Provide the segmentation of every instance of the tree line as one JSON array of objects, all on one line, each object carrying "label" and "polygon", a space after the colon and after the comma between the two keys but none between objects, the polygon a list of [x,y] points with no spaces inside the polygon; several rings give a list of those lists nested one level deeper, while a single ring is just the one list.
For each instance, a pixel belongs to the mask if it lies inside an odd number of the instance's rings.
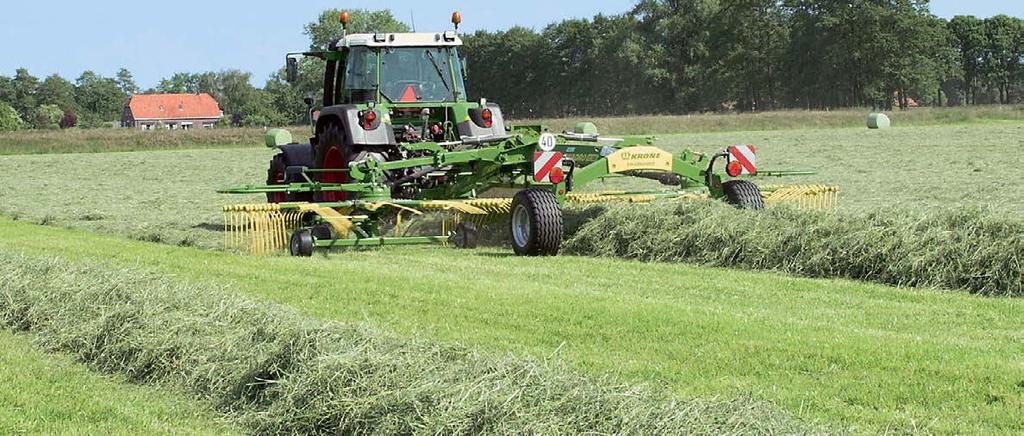
[{"label": "tree line", "polygon": [[[961,15],[949,21],[932,15],[925,0],[640,0],[632,10],[616,15],[559,21],[539,31],[522,27],[464,34],[470,96],[500,103],[507,114],[517,118],[583,115],[614,115],[708,111],[759,111],[790,108],[821,109],[868,106],[885,109],[918,105],[1012,104],[1024,101],[1024,20],[1003,15],[985,19]],[[120,119],[127,98],[140,91],[130,72],[123,69],[111,78],[87,71],[73,82],[54,74],[41,80],[20,68],[13,77],[0,76],[0,131],[15,128],[92,127]],[[262,88],[253,87],[251,73],[236,71],[177,73],[144,93],[210,93],[220,102],[227,124],[260,126],[304,123],[307,116],[303,98],[321,96],[322,62],[308,57],[300,62],[298,82],[286,83],[283,68],[271,76]],[[408,32],[410,28],[387,11],[353,11],[349,32]],[[304,28],[312,50],[323,49],[342,33],[335,10],[327,10]]]},{"label": "tree line", "polygon": [[962,15],[947,21],[932,14],[925,0],[641,0],[629,13],[561,21],[538,31],[520,27],[497,32],[479,31],[465,37],[470,66],[470,92],[501,103],[505,111],[517,117],[544,117],[578,115],[610,115],[732,110],[753,111],[794,108],[823,110],[846,107],[906,108],[911,105],[1014,104],[1024,101],[1024,20],[1003,15],[985,19]]},{"label": "tree line", "polygon": [[225,114],[224,123],[263,125],[287,124],[288,120],[276,112],[269,92],[252,86],[252,74],[235,70],[199,73],[179,73],[161,80],[159,84],[151,89],[141,90],[128,69],[122,69],[113,77],[104,77],[88,70],[73,82],[54,74],[41,80],[30,73],[27,69],[21,68],[11,77],[0,76],[0,131],[23,128],[48,129],[77,127],[92,128],[113,125],[120,121],[126,104],[131,96],[141,93],[209,93],[218,101]]}]

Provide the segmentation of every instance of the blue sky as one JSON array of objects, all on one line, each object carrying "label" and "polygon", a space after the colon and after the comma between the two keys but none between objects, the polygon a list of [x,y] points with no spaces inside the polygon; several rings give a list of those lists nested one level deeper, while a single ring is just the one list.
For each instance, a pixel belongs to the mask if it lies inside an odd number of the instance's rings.
[{"label": "blue sky", "polygon": [[[180,71],[191,72],[235,68],[255,73],[255,84],[260,85],[283,61],[283,53],[306,48],[307,43],[302,31],[303,24],[315,18],[320,10],[330,7],[345,8],[375,8],[385,3],[398,18],[408,21],[413,14],[419,30],[447,29],[451,10],[459,9],[464,15],[463,30],[501,29],[516,25],[539,28],[551,22],[570,17],[589,17],[599,13],[613,14],[627,11],[635,0],[609,0],[425,1],[421,0],[375,1],[342,1],[304,0],[289,2],[266,0],[251,0],[244,2],[224,2],[213,0],[179,0],[150,6],[145,2],[119,0],[55,1],[6,1],[0,16],[0,74],[10,76],[17,67],[27,67],[36,77],[56,73],[73,80],[86,68],[109,76],[122,66],[131,70],[142,87],[154,86],[161,78]],[[948,17],[959,14],[989,16],[1001,13],[1024,17],[1024,0],[932,0],[932,11],[938,15]]]}]

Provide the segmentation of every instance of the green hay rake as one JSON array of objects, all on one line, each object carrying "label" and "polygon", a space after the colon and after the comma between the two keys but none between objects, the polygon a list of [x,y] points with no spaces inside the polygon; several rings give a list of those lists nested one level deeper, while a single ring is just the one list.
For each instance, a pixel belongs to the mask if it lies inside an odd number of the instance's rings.
[{"label": "green hay rake", "polygon": [[[309,256],[318,249],[418,244],[448,244],[465,249],[477,246],[479,222],[508,216],[512,247],[519,256],[557,255],[562,241],[562,205],[572,203],[684,201],[699,199],[723,200],[740,208],[759,209],[771,203],[792,203],[807,207],[833,207],[837,199],[836,189],[825,186],[773,186],[762,190],[747,177],[776,177],[814,174],[806,171],[758,171],[753,146],[732,146],[710,156],[687,149],[675,155],[654,146],[653,136],[612,138],[599,135],[593,123],[580,123],[573,132],[552,133],[540,126],[506,126],[500,107],[485,100],[466,100],[464,61],[457,56],[461,40],[455,31],[433,33],[344,35],[325,52],[292,53],[286,59],[289,79],[295,79],[300,55],[325,60],[323,105],[319,112],[306,100],[315,119],[314,135],[309,144],[294,144],[289,133],[279,129],[267,133],[267,145],[281,151],[271,160],[266,185],[222,189],[221,194],[267,194],[268,204],[225,206],[225,244],[256,254],[272,253],[287,249],[294,256]],[[592,192],[584,188],[597,181],[617,177],[630,177],[654,180],[668,188],[656,190]],[[441,231],[432,235],[405,235],[403,220],[428,213],[445,213]],[[724,163],[724,175],[715,169],[718,162]],[[456,29],[461,19],[457,13],[452,16]],[[341,14],[341,22],[347,27],[348,13]]]}]

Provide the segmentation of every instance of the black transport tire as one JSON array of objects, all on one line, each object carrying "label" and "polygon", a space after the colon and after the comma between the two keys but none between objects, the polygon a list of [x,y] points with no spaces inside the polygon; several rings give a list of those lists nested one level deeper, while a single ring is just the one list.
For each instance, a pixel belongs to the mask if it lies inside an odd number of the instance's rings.
[{"label": "black transport tire", "polygon": [[[301,182],[298,180],[289,180],[287,173],[287,169],[290,164],[286,153],[279,153],[273,157],[269,164],[268,173],[267,185],[283,185],[295,182]],[[267,193],[267,199],[269,203],[300,202],[307,202],[312,200],[312,194],[307,192],[299,193],[291,193],[277,192],[275,193]]]},{"label": "black transport tire", "polygon": [[723,189],[725,196],[725,201],[729,204],[733,205],[741,209],[756,210],[761,210],[765,208],[764,200],[759,188],[756,184],[745,180],[734,180],[723,183]]},{"label": "black transport tire", "polygon": [[[315,165],[319,169],[346,169],[352,157],[351,150],[345,144],[345,138],[343,129],[341,125],[332,123],[325,126],[318,136],[318,140],[314,152]],[[354,200],[352,194],[341,192],[320,192],[315,194],[314,200],[320,202],[332,202]],[[324,183],[347,183],[349,179],[347,173],[320,173],[314,178]]]},{"label": "black transport tire", "polygon": [[475,224],[467,222],[460,222],[456,227],[455,231],[449,239],[449,243],[460,249],[468,249],[472,250],[477,248],[479,239],[477,226]]},{"label": "black transport tire", "polygon": [[514,252],[519,256],[553,256],[558,254],[563,239],[563,218],[561,209],[554,194],[548,190],[532,188],[518,192],[513,200],[510,224],[510,235]]},{"label": "black transport tire", "polygon": [[289,246],[290,255],[297,257],[311,257],[314,249],[314,241],[312,233],[310,229],[299,229],[292,234]]}]

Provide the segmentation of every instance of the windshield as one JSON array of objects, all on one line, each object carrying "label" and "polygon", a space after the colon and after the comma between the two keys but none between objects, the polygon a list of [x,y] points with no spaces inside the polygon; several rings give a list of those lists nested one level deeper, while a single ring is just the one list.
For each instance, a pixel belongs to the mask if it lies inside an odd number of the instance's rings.
[{"label": "windshield", "polygon": [[465,88],[461,64],[455,47],[421,47],[381,48],[379,53],[375,50],[364,47],[351,49],[346,64],[346,78],[344,92],[346,99],[350,102],[363,102],[372,98],[377,91],[377,77],[379,72],[381,98],[385,101],[399,103],[452,101],[465,99]]}]

